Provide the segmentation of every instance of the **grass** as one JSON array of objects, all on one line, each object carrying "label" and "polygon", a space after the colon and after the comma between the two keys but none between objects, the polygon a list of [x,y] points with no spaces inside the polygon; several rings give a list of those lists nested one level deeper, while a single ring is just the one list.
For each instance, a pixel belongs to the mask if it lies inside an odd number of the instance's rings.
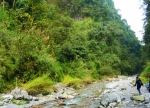
[{"label": "grass", "polygon": [[142,75],[140,75],[143,82],[144,83],[148,83],[150,79],[150,62],[148,62],[145,69],[144,70],[141,74]]},{"label": "grass", "polygon": [[33,92],[32,91],[34,92],[39,91],[37,92],[46,91],[51,91],[51,86],[55,83],[47,76],[49,75],[44,75],[42,76],[37,78],[24,85],[23,84],[23,88],[25,88],[25,90]]},{"label": "grass", "polygon": [[83,82],[83,80],[81,79],[72,77],[68,75],[67,75],[65,76],[64,77],[64,78],[62,82],[65,86],[70,86],[74,88],[78,88],[78,86],[80,86]]}]

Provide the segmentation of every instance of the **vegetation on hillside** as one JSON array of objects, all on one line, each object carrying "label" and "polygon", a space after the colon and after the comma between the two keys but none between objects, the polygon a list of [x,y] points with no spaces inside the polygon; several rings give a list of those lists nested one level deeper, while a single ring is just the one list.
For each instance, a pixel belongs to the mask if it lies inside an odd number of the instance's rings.
[{"label": "vegetation on hillside", "polygon": [[[141,46],[139,41],[136,37],[134,31],[131,30],[126,20],[122,19],[118,12],[115,8],[112,0],[0,0],[0,47],[0,81],[1,79],[0,88],[1,93],[6,90],[11,89],[15,86],[15,79],[18,78],[18,84],[27,84],[32,86],[24,86],[29,89],[35,86],[32,83],[47,77],[46,84],[52,84],[52,82],[64,82],[69,85],[64,78],[70,78],[80,81],[87,81],[91,80],[100,79],[106,76],[121,75],[125,74],[130,75],[141,72],[141,59],[140,61],[141,54],[140,52]],[[41,83],[35,85],[41,86],[42,81]]]},{"label": "vegetation on hillside", "polygon": [[150,1],[146,0],[143,0],[144,3],[143,6],[145,17],[144,22],[145,20],[144,26],[144,30],[143,41],[144,45],[142,45],[141,52],[142,56],[141,60],[142,58],[142,65],[144,69],[143,73],[142,71],[142,76],[144,77],[147,82],[148,82],[148,81],[150,77],[150,54],[149,56],[150,52],[150,28],[149,30],[150,24],[150,19],[149,21],[150,17],[150,11],[149,13],[150,9]]}]

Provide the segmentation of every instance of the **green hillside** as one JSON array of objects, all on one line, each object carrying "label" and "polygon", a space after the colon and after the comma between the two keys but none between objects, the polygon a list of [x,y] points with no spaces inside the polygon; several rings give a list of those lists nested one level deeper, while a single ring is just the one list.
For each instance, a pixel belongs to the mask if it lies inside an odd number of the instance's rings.
[{"label": "green hillside", "polygon": [[[16,83],[16,77],[18,86],[26,87],[26,85],[28,89],[35,87],[34,84],[42,88],[51,84],[59,82],[65,82],[65,84],[76,83],[81,84],[79,83],[89,81],[98,80],[105,77],[111,77],[117,75],[131,75],[136,73],[141,72],[142,68],[141,63],[141,54],[140,52],[141,46],[139,41],[136,37],[134,31],[131,30],[126,20],[121,18],[114,6],[113,0],[0,0],[0,72],[0,81],[1,79],[0,88],[1,92],[12,89]],[[37,82],[42,81],[38,85]]]}]

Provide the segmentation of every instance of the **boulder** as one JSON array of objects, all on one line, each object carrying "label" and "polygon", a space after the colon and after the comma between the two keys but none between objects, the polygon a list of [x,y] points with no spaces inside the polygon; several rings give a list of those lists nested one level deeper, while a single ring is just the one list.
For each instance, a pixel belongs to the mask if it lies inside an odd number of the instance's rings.
[{"label": "boulder", "polygon": [[134,100],[141,101],[145,101],[145,97],[142,95],[138,96],[133,96]]},{"label": "boulder", "polygon": [[5,99],[9,99],[9,100],[13,99],[13,95],[3,95],[2,98]]},{"label": "boulder", "polygon": [[4,102],[2,101],[0,101],[0,106],[3,106],[4,104]]},{"label": "boulder", "polygon": [[59,93],[63,93],[65,88],[65,86],[61,83],[59,83],[53,86],[54,92]]},{"label": "boulder", "polygon": [[27,91],[19,89],[17,86],[11,93],[11,95],[12,95],[14,99],[19,100],[23,99],[26,100],[31,101],[32,100],[32,96],[28,95]]},{"label": "boulder", "polygon": [[106,93],[101,97],[100,104],[103,105],[105,107],[107,107],[109,103],[118,102],[119,102],[124,98],[120,96],[122,95],[120,95],[116,93]]}]

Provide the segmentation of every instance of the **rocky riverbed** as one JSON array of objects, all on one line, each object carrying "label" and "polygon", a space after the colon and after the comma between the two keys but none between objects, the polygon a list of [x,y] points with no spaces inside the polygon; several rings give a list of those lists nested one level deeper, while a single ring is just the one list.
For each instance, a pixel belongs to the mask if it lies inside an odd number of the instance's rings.
[{"label": "rocky riverbed", "polygon": [[[63,86],[60,82],[54,86],[55,92],[47,95],[48,96],[44,96],[40,95],[35,97],[30,97],[31,99],[30,101],[22,103],[23,104],[16,104],[18,100],[15,100],[15,103],[10,99],[11,95],[14,96],[14,94],[10,94],[4,95],[1,97],[6,98],[1,101],[0,102],[0,108],[150,108],[150,94],[144,85],[141,89],[142,95],[138,95],[138,93],[136,89],[137,88],[133,86],[135,82],[135,76],[130,77],[126,76],[120,76],[117,78],[112,78],[106,79],[102,81],[92,83],[85,86],[78,90],[74,90],[73,88]],[[7,97],[10,96],[9,98]]]}]

